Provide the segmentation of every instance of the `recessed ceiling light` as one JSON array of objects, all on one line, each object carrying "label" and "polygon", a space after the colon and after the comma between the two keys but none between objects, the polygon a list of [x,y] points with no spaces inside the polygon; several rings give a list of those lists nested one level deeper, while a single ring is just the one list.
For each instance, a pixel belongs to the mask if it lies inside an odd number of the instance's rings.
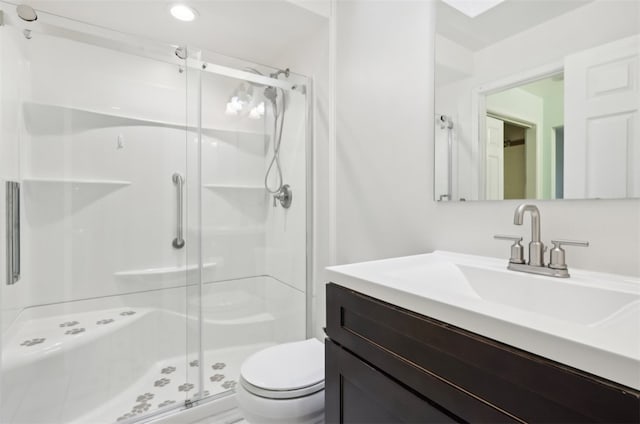
[{"label": "recessed ceiling light", "polygon": [[505,1],[503,0],[441,0],[445,3],[472,18],[474,18]]},{"label": "recessed ceiling light", "polygon": [[182,21],[189,22],[194,20],[197,16],[197,12],[192,8],[183,4],[177,4],[170,7],[170,12],[174,18]]}]

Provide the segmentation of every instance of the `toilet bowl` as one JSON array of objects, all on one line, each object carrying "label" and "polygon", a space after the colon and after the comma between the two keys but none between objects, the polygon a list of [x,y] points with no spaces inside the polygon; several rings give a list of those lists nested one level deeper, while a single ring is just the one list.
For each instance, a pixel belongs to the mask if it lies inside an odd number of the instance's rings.
[{"label": "toilet bowl", "polygon": [[239,384],[236,388],[238,406],[246,420],[251,424],[318,424],[324,422],[324,344],[316,339],[309,339],[304,341],[287,343],[267,348],[252,355],[241,366]]}]

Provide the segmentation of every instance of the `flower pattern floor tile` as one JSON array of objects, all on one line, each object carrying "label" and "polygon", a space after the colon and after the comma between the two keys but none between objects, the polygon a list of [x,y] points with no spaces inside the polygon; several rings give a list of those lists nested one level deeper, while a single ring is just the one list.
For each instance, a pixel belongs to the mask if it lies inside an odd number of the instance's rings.
[{"label": "flower pattern floor tile", "polygon": [[[157,363],[146,373],[144,377],[122,392],[118,398],[107,402],[101,410],[82,417],[73,424],[77,424],[89,422],[112,423],[122,424],[132,422],[151,413],[181,405],[187,400],[192,400],[198,396],[198,374],[200,367],[191,364],[198,359],[191,357],[183,357],[165,360]],[[236,347],[205,352],[204,357],[204,397],[216,395],[234,389],[237,384],[241,364],[250,354],[274,344],[263,343],[254,345]]]}]

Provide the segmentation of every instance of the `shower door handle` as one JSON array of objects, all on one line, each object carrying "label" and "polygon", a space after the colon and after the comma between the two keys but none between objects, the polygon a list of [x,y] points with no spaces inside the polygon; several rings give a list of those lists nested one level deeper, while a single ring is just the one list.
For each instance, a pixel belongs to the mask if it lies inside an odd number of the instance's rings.
[{"label": "shower door handle", "polygon": [[174,173],[172,177],[172,182],[176,185],[177,191],[177,227],[176,238],[173,240],[172,245],[175,249],[180,249],[184,247],[185,243],[183,235],[183,200],[184,178],[178,173]]},{"label": "shower door handle", "polygon": [[20,185],[18,182],[6,181],[6,271],[6,285],[12,285],[19,281],[20,277]]}]

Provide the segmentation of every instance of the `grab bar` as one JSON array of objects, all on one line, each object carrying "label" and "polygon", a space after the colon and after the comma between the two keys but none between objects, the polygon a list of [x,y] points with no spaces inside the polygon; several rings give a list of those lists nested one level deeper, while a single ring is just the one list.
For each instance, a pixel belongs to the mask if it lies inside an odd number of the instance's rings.
[{"label": "grab bar", "polygon": [[18,182],[8,181],[6,183],[6,267],[7,285],[12,285],[19,281],[20,277],[20,185]]},{"label": "grab bar", "polygon": [[183,196],[184,178],[178,173],[174,173],[172,177],[172,181],[177,187],[177,234],[176,238],[172,241],[172,246],[177,249],[184,247],[185,243],[183,236]]}]

